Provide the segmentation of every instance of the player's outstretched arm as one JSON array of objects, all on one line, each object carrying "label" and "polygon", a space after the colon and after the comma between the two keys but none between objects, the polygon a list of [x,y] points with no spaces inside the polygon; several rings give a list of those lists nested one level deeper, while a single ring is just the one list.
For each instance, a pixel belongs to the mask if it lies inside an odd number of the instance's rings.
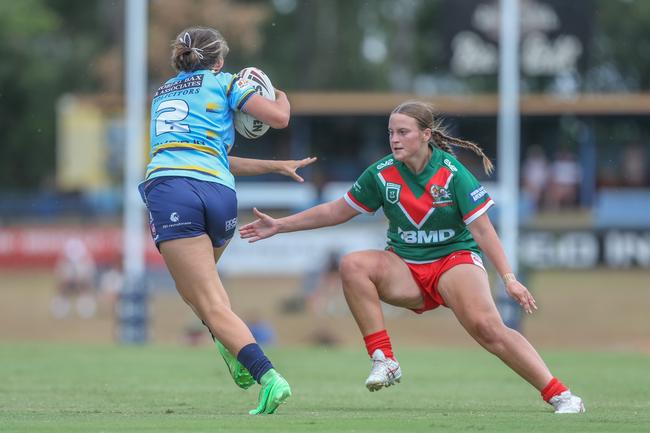
[{"label": "player's outstretched arm", "polygon": [[243,239],[248,239],[250,243],[273,236],[278,233],[306,230],[329,226],[337,225],[347,221],[355,216],[359,213],[347,204],[345,200],[343,198],[316,206],[296,214],[281,218],[275,219],[261,212],[255,208],[252,210],[258,219],[255,221],[244,226],[239,229],[240,235]]},{"label": "player's outstretched arm", "polygon": [[486,212],[468,225],[468,228],[479,246],[486,254],[503,280],[507,291],[510,296],[517,301],[528,314],[532,314],[533,310],[537,309],[536,303],[534,298],[527,288],[517,280],[507,260],[500,240]]},{"label": "player's outstretched arm", "polygon": [[302,183],[304,180],[297,172],[297,170],[311,164],[318,159],[315,157],[310,157],[299,160],[263,160],[229,156],[230,171],[236,176],[250,176],[271,173],[276,173],[290,177],[298,182]]}]

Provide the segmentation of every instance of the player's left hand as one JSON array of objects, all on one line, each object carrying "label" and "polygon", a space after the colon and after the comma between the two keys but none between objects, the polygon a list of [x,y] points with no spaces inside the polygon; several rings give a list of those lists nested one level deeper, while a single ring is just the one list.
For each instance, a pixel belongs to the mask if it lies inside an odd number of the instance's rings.
[{"label": "player's left hand", "polygon": [[264,213],[260,212],[257,208],[253,208],[253,213],[258,219],[244,226],[239,228],[240,237],[243,239],[248,239],[248,243],[252,243],[272,236],[279,232],[279,226],[277,220]]},{"label": "player's left hand", "polygon": [[531,314],[533,313],[533,310],[537,310],[536,302],[534,298],[527,288],[517,280],[507,281],[506,290],[511,297],[520,304],[526,313]]},{"label": "player's left hand", "polygon": [[297,174],[297,170],[311,164],[318,159],[315,157],[309,157],[300,160],[296,160],[278,161],[279,164],[278,173],[290,177],[300,183],[304,182],[304,180],[301,176]]}]

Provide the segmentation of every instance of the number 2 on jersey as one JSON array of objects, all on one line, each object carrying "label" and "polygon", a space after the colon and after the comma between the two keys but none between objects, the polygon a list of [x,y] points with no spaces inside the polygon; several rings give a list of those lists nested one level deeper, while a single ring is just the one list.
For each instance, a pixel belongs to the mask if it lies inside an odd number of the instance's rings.
[{"label": "number 2 on jersey", "polygon": [[174,100],[163,101],[158,107],[156,111],[156,135],[172,132],[190,132],[190,128],[188,124],[179,123],[189,115],[189,106],[184,100],[176,99]]}]

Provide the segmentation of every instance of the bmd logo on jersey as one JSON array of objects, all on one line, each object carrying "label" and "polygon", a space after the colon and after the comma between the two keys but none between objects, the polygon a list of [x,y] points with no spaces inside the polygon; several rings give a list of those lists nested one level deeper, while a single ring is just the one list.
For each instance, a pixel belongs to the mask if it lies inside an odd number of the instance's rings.
[{"label": "bmd logo on jersey", "polygon": [[450,239],[455,235],[455,229],[425,230],[403,230],[398,226],[398,234],[404,243],[413,244],[428,244],[445,242]]},{"label": "bmd logo on jersey", "polygon": [[394,183],[390,182],[386,182],[386,199],[389,203],[394,204],[396,204],[399,200],[401,185],[399,184]]},{"label": "bmd logo on jersey", "polygon": [[174,222],[178,222],[180,219],[180,217],[178,213],[177,212],[173,212],[172,214],[171,212],[170,218],[169,216],[170,221]]}]

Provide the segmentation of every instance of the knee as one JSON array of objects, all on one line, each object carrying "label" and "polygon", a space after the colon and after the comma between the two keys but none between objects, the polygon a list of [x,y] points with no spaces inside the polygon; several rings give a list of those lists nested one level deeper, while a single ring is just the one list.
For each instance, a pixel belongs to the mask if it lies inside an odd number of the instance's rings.
[{"label": "knee", "polygon": [[500,318],[494,318],[491,317],[487,318],[482,318],[475,321],[472,325],[472,333],[477,342],[490,351],[493,352],[497,351],[502,345],[506,335],[507,329]]},{"label": "knee", "polygon": [[367,264],[362,255],[357,253],[353,253],[345,255],[341,259],[339,265],[339,270],[342,280],[348,280],[354,277],[358,277],[367,274]]},{"label": "knee", "polygon": [[195,291],[189,296],[180,294],[183,299],[200,318],[204,321],[211,317],[221,317],[226,314],[231,310],[228,300],[216,295],[213,290],[203,289],[205,290]]}]

